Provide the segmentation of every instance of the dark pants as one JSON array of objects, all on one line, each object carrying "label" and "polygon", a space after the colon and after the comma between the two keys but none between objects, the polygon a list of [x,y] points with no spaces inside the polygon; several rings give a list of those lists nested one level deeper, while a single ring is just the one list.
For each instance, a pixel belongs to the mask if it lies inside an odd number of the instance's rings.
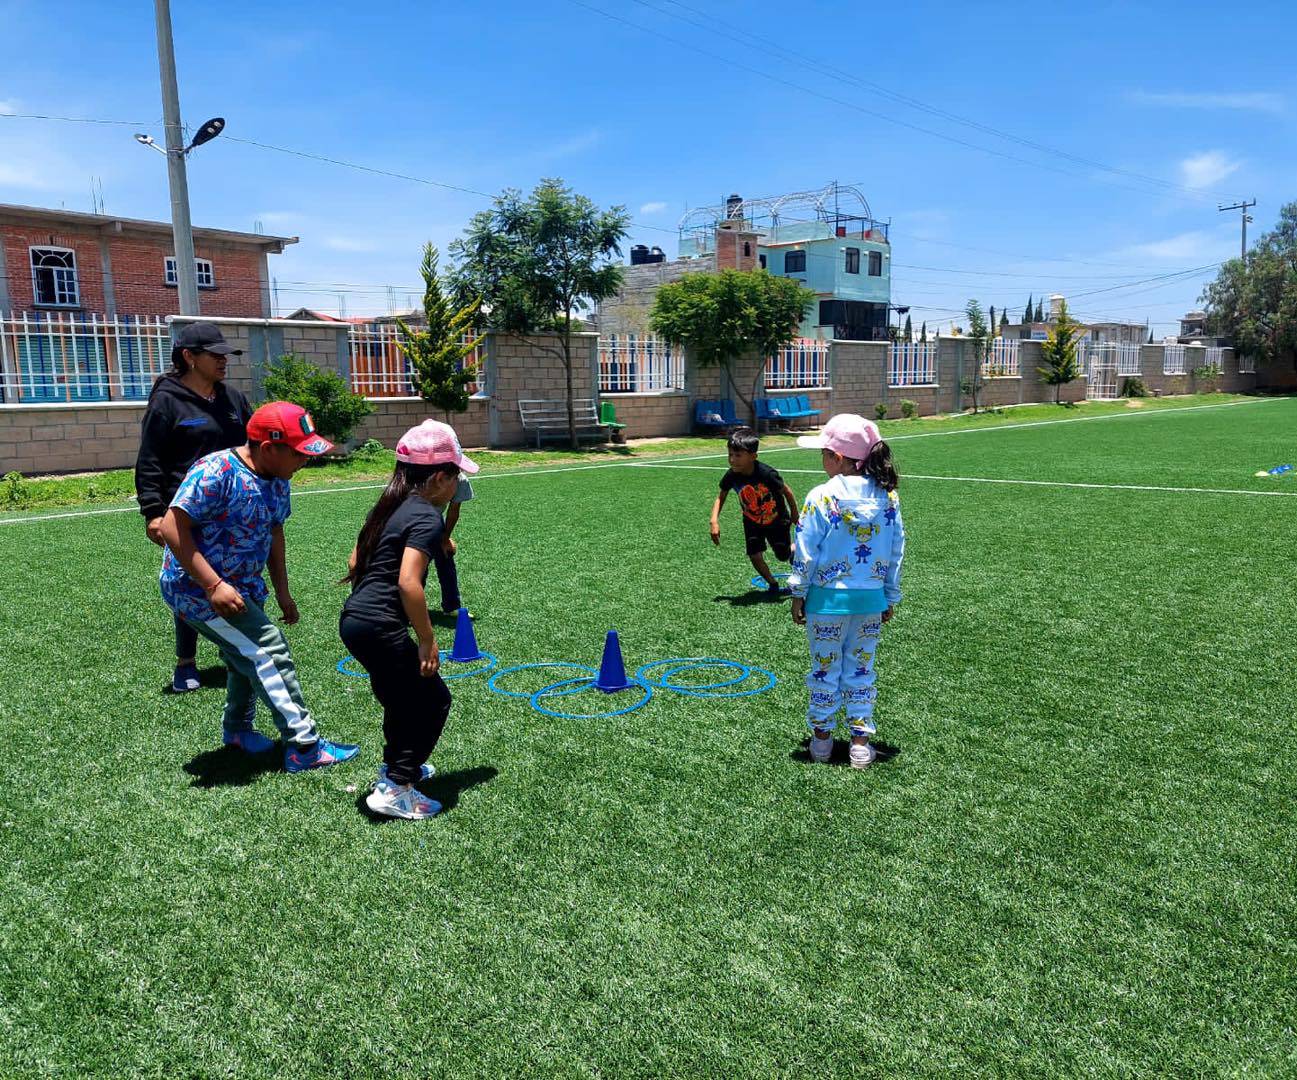
[{"label": "dark pants", "polygon": [[196,657],[198,633],[193,627],[178,615],[174,615],[176,655],[177,659]]},{"label": "dark pants", "polygon": [[398,785],[411,783],[420,779],[421,769],[441,735],[451,706],[451,695],[440,675],[424,678],[419,671],[418,647],[407,632],[374,627],[370,622],[343,613],[339,628],[342,639],[350,653],[369,673],[372,692],[384,709],[384,759],[389,779]]},{"label": "dark pants", "polygon": [[441,594],[442,611],[455,611],[461,606],[456,567],[454,557],[445,553],[439,545],[433,558]]}]

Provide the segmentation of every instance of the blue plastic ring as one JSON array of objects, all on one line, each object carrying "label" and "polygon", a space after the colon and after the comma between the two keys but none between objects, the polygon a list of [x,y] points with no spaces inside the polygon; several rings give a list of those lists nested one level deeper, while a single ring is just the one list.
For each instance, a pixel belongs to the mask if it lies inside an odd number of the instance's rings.
[{"label": "blue plastic ring", "polygon": [[[478,660],[485,659],[489,661],[486,666],[454,674],[445,674],[444,664],[442,670],[442,677],[444,681],[467,678],[484,674],[492,670],[496,665],[498,661],[495,655],[483,652]],[[477,661],[459,661],[447,656],[445,659],[457,664],[462,663],[472,663]]]},{"label": "blue plastic ring", "polygon": [[355,659],[352,655],[346,655],[336,666],[337,671],[342,674],[347,676],[368,679],[370,675],[365,671],[354,671],[347,668],[347,663]]},{"label": "blue plastic ring", "polygon": [[[707,698],[728,698],[750,696],[766,691],[776,685],[777,680],[773,673],[763,669],[741,665],[736,662],[719,658],[697,657],[684,657],[652,662],[641,666],[635,673],[635,680],[644,680],[657,687],[686,695]],[[714,664],[727,666],[746,667],[748,673],[745,678],[753,674],[766,675],[766,684],[754,689],[724,693],[716,693],[709,687],[688,688],[665,682],[673,671],[683,670],[687,667],[700,666],[706,664]],[[647,670],[666,665],[677,665],[655,680],[644,676]]]},{"label": "blue plastic ring", "polygon": [[752,670],[750,666],[730,661],[722,663],[738,669],[740,673],[734,678],[719,682],[704,684],[690,684],[682,687],[668,681],[675,673],[722,664],[717,660],[705,662],[674,665],[663,671],[654,685],[670,690],[714,690],[736,685],[749,677]]},{"label": "blue plastic ring", "polygon": [[[641,699],[629,706],[618,710],[591,714],[579,714],[559,712],[547,709],[539,703],[542,696],[560,696],[577,693],[590,688],[593,684],[594,679],[583,677],[564,680],[538,690],[529,696],[529,702],[534,710],[546,716],[569,719],[606,719],[621,716],[640,708],[651,699],[653,691],[648,684],[636,681],[643,691]],[[560,688],[575,683],[588,684],[577,689],[558,692]]]},{"label": "blue plastic ring", "polygon": [[[764,578],[758,575],[751,578],[750,583],[752,586],[757,588],[764,587],[768,588],[769,584]],[[773,576],[778,580],[788,578],[788,573],[774,573]]]},{"label": "blue plastic ring", "polygon": [[594,668],[584,664],[563,662],[540,662],[512,666],[495,672],[488,681],[487,686],[490,691],[509,697],[527,699],[531,697],[531,693],[515,692],[499,689],[496,684],[498,679],[507,674],[518,671],[541,668],[560,667],[580,669],[593,675],[597,673]]}]

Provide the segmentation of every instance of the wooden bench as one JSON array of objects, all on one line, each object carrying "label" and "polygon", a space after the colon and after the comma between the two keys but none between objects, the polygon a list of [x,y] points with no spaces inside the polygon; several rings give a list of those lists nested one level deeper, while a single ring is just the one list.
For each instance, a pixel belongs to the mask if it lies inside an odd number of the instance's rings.
[{"label": "wooden bench", "polygon": [[[567,402],[561,399],[526,399],[518,402],[521,421],[525,432],[535,434],[537,448],[543,439],[566,439],[569,435],[568,427]],[[594,399],[574,399],[573,407],[577,438],[608,439],[609,425],[601,421]]]}]

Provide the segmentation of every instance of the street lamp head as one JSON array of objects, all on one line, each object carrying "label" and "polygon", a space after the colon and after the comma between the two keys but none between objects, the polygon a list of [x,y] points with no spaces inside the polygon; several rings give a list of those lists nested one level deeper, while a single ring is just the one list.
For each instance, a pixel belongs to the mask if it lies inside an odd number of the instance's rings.
[{"label": "street lamp head", "polygon": [[215,117],[204,123],[195,135],[186,152],[209,141],[217,136],[222,132],[225,125],[225,119],[221,117]]},{"label": "street lamp head", "polygon": [[153,138],[148,135],[140,133],[136,133],[134,137],[136,141],[144,145],[149,145],[153,144]]}]

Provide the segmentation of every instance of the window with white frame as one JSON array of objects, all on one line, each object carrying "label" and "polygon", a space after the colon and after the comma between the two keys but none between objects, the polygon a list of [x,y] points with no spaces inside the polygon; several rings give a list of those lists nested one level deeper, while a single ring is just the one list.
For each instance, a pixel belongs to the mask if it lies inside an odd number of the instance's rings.
[{"label": "window with white frame", "polygon": [[[195,258],[195,265],[197,284],[199,288],[215,288],[214,267],[210,260]],[[174,287],[178,286],[178,263],[175,257],[167,256],[165,260],[165,285]]]},{"label": "window with white frame", "polygon": [[79,305],[79,290],[77,277],[75,253],[72,249],[50,247],[42,248],[32,247],[30,251],[34,303],[43,306],[75,307]]}]

